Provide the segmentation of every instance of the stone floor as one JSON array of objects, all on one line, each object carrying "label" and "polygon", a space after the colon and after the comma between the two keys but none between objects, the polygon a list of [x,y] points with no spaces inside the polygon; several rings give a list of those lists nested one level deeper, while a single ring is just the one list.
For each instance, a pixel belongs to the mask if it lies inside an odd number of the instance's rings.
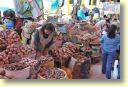
[{"label": "stone floor", "polygon": [[[91,67],[90,74],[90,78],[88,78],[94,80],[92,79],[96,80],[94,79],[100,79],[98,80],[103,79],[105,80],[106,78],[104,73],[103,75],[101,71],[102,67],[102,62],[98,62],[100,63],[92,64]],[[113,73],[113,70],[112,72],[111,75],[112,73],[111,79],[116,79],[116,76],[118,72],[117,71]],[[117,62],[117,61],[116,60],[116,62]],[[116,63],[116,65],[117,65],[117,64]]]},{"label": "stone floor", "polygon": [[90,79],[95,79],[93,80],[98,79],[106,79],[104,73],[103,75],[101,71],[102,67],[102,63],[100,63],[102,62],[91,65],[90,76],[89,80]]}]

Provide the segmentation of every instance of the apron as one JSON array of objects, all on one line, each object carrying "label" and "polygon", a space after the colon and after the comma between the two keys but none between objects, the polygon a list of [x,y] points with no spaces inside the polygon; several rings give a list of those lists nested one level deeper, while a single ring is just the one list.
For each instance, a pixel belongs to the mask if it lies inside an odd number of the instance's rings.
[{"label": "apron", "polygon": [[39,31],[39,35],[41,48],[43,51],[45,49],[46,45],[50,43],[53,38],[55,34],[55,32],[52,32],[49,36],[48,38],[44,38],[43,35],[42,31],[40,29]]}]

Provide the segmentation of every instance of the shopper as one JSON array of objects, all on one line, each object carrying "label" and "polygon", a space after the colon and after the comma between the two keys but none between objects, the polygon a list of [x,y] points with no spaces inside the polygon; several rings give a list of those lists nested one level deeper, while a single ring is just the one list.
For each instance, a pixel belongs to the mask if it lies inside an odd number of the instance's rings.
[{"label": "shopper", "polygon": [[116,33],[117,26],[113,25],[112,24],[108,30],[107,34],[103,35],[100,40],[102,44],[102,73],[105,74],[106,74],[106,78],[109,79],[111,79],[111,74],[112,64],[115,56],[117,45],[119,44],[120,40],[119,34],[118,36]]},{"label": "shopper", "polygon": [[89,9],[87,7],[86,8],[84,4],[82,4],[84,14],[86,15],[84,16],[89,16]]},{"label": "shopper", "polygon": [[50,49],[51,49],[53,45],[53,39],[55,35],[55,28],[53,24],[49,23],[47,24],[45,24],[42,28],[38,29],[33,33],[32,38],[31,44],[37,51],[38,52],[42,52],[40,53],[44,52],[42,53],[47,53],[49,48]]},{"label": "shopper", "polygon": [[93,12],[93,16],[99,18],[100,16],[100,11],[98,7],[97,9],[96,5],[92,10]]},{"label": "shopper", "polygon": [[81,20],[85,20],[86,18],[85,13],[84,15],[83,7],[81,6],[79,11],[78,9],[77,16],[80,21]]},{"label": "shopper", "polygon": [[97,22],[95,25],[99,31],[100,29],[101,31],[102,26],[105,24],[106,24],[107,17],[108,16],[104,15],[104,18]]},{"label": "shopper", "polygon": [[77,20],[77,13],[79,8],[78,4],[74,4],[73,9],[71,15],[74,20]]},{"label": "shopper", "polygon": [[104,24],[101,32],[101,35],[103,35],[107,34],[108,26],[107,24]]}]

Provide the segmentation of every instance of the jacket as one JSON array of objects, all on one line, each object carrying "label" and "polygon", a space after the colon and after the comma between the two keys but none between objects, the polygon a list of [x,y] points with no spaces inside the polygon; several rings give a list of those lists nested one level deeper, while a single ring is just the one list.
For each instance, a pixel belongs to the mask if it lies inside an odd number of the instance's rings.
[{"label": "jacket", "polygon": [[116,51],[117,47],[120,42],[120,38],[119,35],[116,35],[116,37],[112,39],[107,36],[107,34],[103,35],[100,39],[101,44],[102,42],[102,49],[108,52],[111,52]]}]

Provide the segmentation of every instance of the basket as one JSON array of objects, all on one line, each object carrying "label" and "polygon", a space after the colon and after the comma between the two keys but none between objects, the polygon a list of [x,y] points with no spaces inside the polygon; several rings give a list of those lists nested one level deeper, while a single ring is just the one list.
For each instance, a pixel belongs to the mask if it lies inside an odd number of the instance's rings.
[{"label": "basket", "polygon": [[46,68],[54,67],[54,60],[49,60],[51,61],[47,61],[46,63],[41,65],[41,67],[48,67]]},{"label": "basket", "polygon": [[[63,70],[59,68],[58,69],[66,74],[65,75],[63,78],[59,78],[62,80],[69,78],[67,77],[67,73]],[[44,79],[45,80],[47,78],[42,77],[39,73],[38,78],[40,79]]]}]

